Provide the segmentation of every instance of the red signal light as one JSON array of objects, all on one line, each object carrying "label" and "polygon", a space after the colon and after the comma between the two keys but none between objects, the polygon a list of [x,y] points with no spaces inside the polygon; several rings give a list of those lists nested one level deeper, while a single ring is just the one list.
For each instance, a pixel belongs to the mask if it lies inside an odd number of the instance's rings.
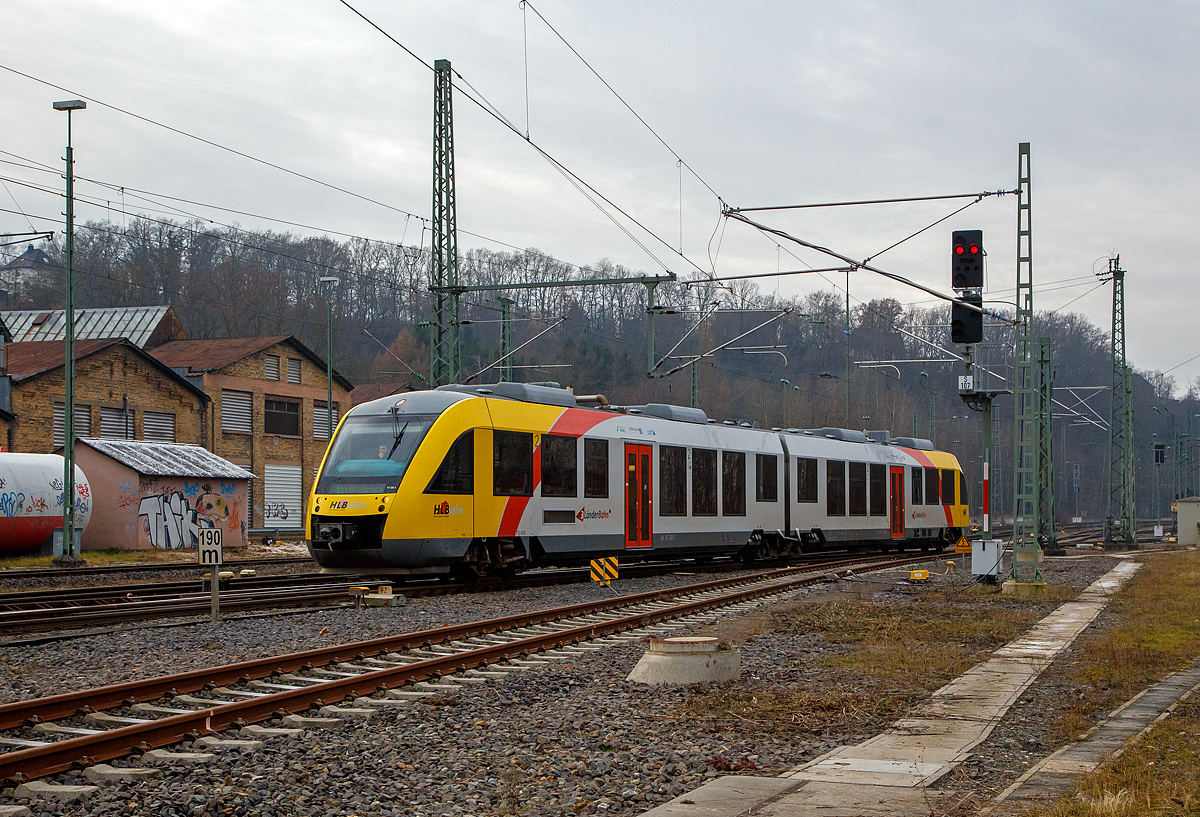
[{"label": "red signal light", "polygon": [[977,254],[979,253],[979,249],[978,245],[972,245],[969,251],[973,254]]},{"label": "red signal light", "polygon": [[961,255],[964,253],[964,249],[963,245],[959,244],[961,245],[956,245],[955,250],[956,254]]}]

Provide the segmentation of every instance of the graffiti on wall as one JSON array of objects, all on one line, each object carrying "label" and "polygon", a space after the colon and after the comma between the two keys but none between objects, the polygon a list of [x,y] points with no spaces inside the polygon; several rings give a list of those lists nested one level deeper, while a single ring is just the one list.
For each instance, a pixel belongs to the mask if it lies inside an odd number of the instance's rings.
[{"label": "graffiti on wall", "polygon": [[207,528],[224,528],[229,534],[240,533],[244,539],[244,530],[234,493],[235,484],[231,483],[228,494],[215,492],[210,484],[184,482],[182,489],[159,484],[158,479],[142,479],[140,486],[142,495],[138,503],[138,515],[143,521],[143,530],[148,536],[152,547],[165,550],[190,549],[198,547],[199,530]]}]

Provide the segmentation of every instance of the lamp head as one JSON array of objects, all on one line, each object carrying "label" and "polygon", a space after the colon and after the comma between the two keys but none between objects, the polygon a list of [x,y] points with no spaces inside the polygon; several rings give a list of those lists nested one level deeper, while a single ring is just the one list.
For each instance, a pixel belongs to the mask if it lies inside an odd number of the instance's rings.
[{"label": "lamp head", "polygon": [[82,109],[86,108],[86,102],[82,100],[66,100],[52,103],[53,109],[62,111],[63,110],[69,111]]}]

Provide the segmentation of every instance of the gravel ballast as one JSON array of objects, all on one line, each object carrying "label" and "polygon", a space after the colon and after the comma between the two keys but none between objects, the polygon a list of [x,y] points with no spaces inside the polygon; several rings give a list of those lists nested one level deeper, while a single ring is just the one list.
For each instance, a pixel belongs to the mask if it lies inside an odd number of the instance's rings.
[{"label": "gravel ballast", "polygon": [[[652,688],[623,680],[645,650],[637,643],[608,646],[535,668],[351,722],[338,731],[312,730],[299,739],[271,739],[259,751],[223,753],[211,764],[167,769],[163,779],[106,785],[86,803],[65,805],[45,800],[30,804],[35,814],[285,815],[352,814],[486,815],[637,814],[723,774],[777,775],[838,745],[862,741],[879,730],[754,729],[734,723],[688,720],[678,714],[703,688]],[[405,607],[317,612],[183,627],[138,629],[44,645],[3,650],[0,700],[9,701],[197,668],[606,597],[612,592],[592,584],[413,600]],[[1037,682],[1013,711],[1019,716],[1034,709],[1041,724],[1040,742],[1033,742],[1018,720],[1000,727],[956,776],[954,787],[996,791],[1054,748],[1044,744],[1048,710],[1071,703],[1071,689]],[[767,634],[743,643],[741,688],[752,690],[785,683],[810,646]],[[800,592],[810,599],[836,598],[839,593],[901,603],[908,597],[896,592],[908,569],[890,571],[877,582],[848,581]],[[1045,562],[1047,581],[1082,588],[1112,567],[1113,557],[1094,555]],[[716,577],[696,572],[619,583],[622,594],[699,582]],[[933,584],[966,583],[969,558],[958,556],[958,578],[934,575]],[[59,782],[84,782],[80,773],[57,776]],[[786,655],[793,669],[779,668]]]}]

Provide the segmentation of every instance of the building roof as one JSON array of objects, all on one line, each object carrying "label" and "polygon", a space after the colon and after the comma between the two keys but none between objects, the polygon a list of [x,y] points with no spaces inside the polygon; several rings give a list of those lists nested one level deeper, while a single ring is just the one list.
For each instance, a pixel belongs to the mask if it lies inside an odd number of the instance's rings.
[{"label": "building roof", "polygon": [[[66,345],[61,341],[35,341],[33,342],[11,343],[5,347],[7,372],[14,382],[19,383],[64,366]],[[78,361],[113,347],[124,346],[191,392],[205,400],[209,397],[188,379],[162,363],[146,351],[123,338],[80,340],[75,342],[75,357]]]},{"label": "building roof", "polygon": [[197,445],[120,440],[81,438],[80,442],[144,475],[220,479],[255,479],[254,474],[220,457]]},{"label": "building roof", "polygon": [[56,266],[44,252],[30,244],[26,250],[3,267],[7,270],[47,268]]},{"label": "building roof", "polygon": [[371,383],[355,385],[351,397],[352,406],[397,394],[414,390],[408,382],[389,382],[387,383]]},{"label": "building roof", "polygon": [[[293,336],[270,336],[266,337],[197,339],[171,341],[155,348],[149,352],[165,365],[175,369],[187,368],[190,373],[216,372],[225,367],[277,344],[287,343],[322,369],[326,369],[326,361],[311,350]],[[348,391],[354,388],[353,384],[335,370],[333,374],[335,382]]]},{"label": "building roof", "polygon": [[[76,309],[74,335],[76,339],[100,339],[125,338],[140,348],[145,348],[149,343],[176,339],[185,336],[181,325],[170,306]],[[63,341],[65,336],[65,310],[23,310],[0,312],[0,316],[10,332],[14,342],[45,341]]]}]

